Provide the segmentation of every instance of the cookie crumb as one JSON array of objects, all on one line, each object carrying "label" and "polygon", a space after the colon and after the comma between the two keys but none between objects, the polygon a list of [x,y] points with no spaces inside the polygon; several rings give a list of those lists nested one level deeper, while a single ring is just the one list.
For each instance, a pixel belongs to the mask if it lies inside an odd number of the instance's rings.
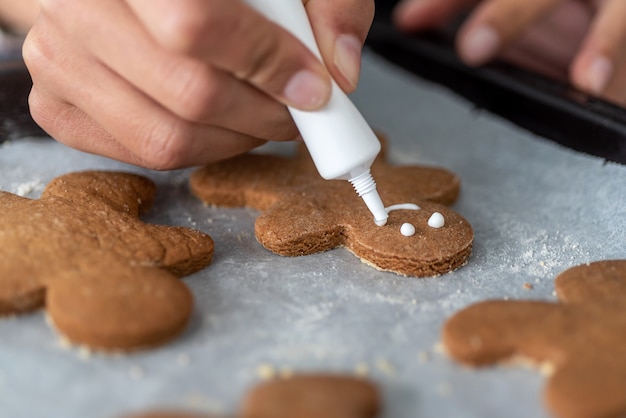
[{"label": "cookie crumb", "polygon": [[364,363],[358,363],[355,367],[355,373],[357,376],[364,377],[368,375],[369,371],[368,365]]},{"label": "cookie crumb", "polygon": [[276,372],[275,368],[271,365],[267,364],[262,364],[257,367],[257,368],[256,372],[258,377],[263,380],[268,380],[272,379],[276,376]]},{"label": "cookie crumb", "polygon": [[91,356],[92,352],[87,346],[81,345],[78,349],[78,354],[80,359],[84,360],[88,360]]},{"label": "cookie crumb", "polygon": [[62,335],[60,335],[57,341],[58,346],[64,349],[68,349],[71,347],[71,343],[69,340],[69,339]]},{"label": "cookie crumb", "polygon": [[541,364],[539,368],[540,373],[544,376],[551,376],[554,372],[555,370],[554,363],[545,362]]},{"label": "cookie crumb", "polygon": [[446,350],[444,344],[441,342],[437,342],[433,347],[433,351],[436,353],[441,354],[445,354],[446,352]]},{"label": "cookie crumb", "polygon": [[17,186],[15,193],[17,195],[22,197],[26,197],[30,195],[35,189],[42,188],[43,186],[42,182],[39,180],[34,180],[32,181],[23,183]]},{"label": "cookie crumb", "polygon": [[387,359],[383,358],[379,358],[376,362],[376,365],[379,370],[385,374],[389,376],[391,376],[395,374],[395,370],[393,366]]},{"label": "cookie crumb", "polygon": [[527,282],[526,281],[523,285],[523,288],[526,290],[531,290],[533,289],[533,285],[531,283]]}]

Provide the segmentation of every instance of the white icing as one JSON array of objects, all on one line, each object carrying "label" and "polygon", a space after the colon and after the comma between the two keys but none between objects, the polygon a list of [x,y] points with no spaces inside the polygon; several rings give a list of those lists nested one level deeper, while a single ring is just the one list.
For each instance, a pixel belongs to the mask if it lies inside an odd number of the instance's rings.
[{"label": "white icing", "polygon": [[444,226],[445,222],[445,220],[442,214],[438,212],[434,212],[431,216],[428,221],[428,225],[433,228],[440,228]]},{"label": "white icing", "polygon": [[386,207],[385,210],[386,210],[388,214],[390,211],[397,210],[405,209],[406,210],[420,210],[420,208],[418,205],[411,203],[404,203],[402,204],[397,204]]},{"label": "white icing", "polygon": [[408,237],[414,235],[416,231],[414,226],[412,224],[408,223],[403,223],[400,229],[401,234]]}]

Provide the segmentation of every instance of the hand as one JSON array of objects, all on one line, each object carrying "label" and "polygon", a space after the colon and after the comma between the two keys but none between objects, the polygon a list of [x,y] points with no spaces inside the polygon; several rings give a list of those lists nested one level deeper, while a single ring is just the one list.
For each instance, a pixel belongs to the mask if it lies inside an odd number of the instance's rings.
[{"label": "hand", "polygon": [[477,5],[463,25],[457,36],[457,48],[462,59],[469,65],[480,65],[498,56],[552,76],[567,78],[576,86],[583,90],[626,105],[626,1],[621,0],[448,0],[406,0],[395,9],[395,20],[398,26],[406,31],[438,27],[462,10]]},{"label": "hand", "polygon": [[24,47],[24,57],[33,79],[33,87],[29,100],[33,117],[51,136],[72,147],[154,169],[170,169],[212,162],[244,152],[269,140],[288,140],[297,137],[297,131],[284,104],[306,110],[323,107],[330,93],[330,75],[347,91],[355,89],[360,67],[360,50],[373,16],[373,1],[353,0],[309,0],[306,5],[327,69],[295,38],[238,0],[129,0],[113,1],[91,0],[41,0],[41,14],[28,34]]},{"label": "hand", "polygon": [[39,7],[36,0],[0,0],[0,20],[3,29],[7,29],[13,32],[25,34],[31,26],[39,12]]}]

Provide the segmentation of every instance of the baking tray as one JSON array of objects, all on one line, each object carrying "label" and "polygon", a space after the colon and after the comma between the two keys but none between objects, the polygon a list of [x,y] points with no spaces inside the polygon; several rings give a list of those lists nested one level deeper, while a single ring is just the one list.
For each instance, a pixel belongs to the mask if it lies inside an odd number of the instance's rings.
[{"label": "baking tray", "polygon": [[391,12],[397,0],[377,1],[376,16],[366,43],[375,52],[391,62],[424,78],[445,86],[482,108],[498,115],[538,135],[573,149],[620,163],[626,163],[626,110],[609,102],[586,94],[566,84],[503,62],[498,62],[478,68],[471,68],[461,63],[454,50],[453,38],[462,16],[441,32],[429,32],[412,35],[398,31],[391,22]]},{"label": "baking tray", "polygon": [[15,418],[112,418],[131,411],[159,407],[200,410],[219,416],[234,416],[242,396],[270,370],[279,373],[315,371],[350,373],[364,369],[381,389],[385,405],[382,418],[423,418],[438,417],[473,418],[549,418],[540,398],[545,379],[533,370],[505,366],[471,371],[456,364],[438,351],[442,322],[458,310],[480,300],[496,298],[553,300],[553,277],[570,266],[604,258],[625,258],[626,208],[626,166],[609,163],[541,139],[487,112],[475,112],[467,101],[366,51],[359,88],[351,97],[371,125],[388,135],[390,159],[397,164],[431,164],[452,170],[463,179],[462,194],[453,209],[471,222],[476,233],[474,253],[467,266],[433,280],[406,278],[372,269],[343,248],[305,257],[279,257],[262,248],[254,237],[254,221],[260,213],[254,210],[207,207],[191,195],[187,185],[190,170],[154,172],[74,150],[54,141],[25,138],[0,144],[0,189],[37,198],[50,179],[71,171],[100,169],[131,171],[150,177],[158,186],[154,209],[145,215],[145,222],[193,227],[211,235],[216,242],[214,262],[207,268],[185,279],[197,303],[191,325],[180,338],[160,348],[123,356],[101,355],[63,346],[45,323],[43,311],[0,321],[0,416]]}]

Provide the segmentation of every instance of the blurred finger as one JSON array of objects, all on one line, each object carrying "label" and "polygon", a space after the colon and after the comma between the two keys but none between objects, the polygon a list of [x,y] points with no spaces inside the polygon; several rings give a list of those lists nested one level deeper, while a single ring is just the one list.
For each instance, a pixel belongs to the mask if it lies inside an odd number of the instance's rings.
[{"label": "blurred finger", "polygon": [[589,27],[592,15],[592,11],[588,5],[579,1],[569,1],[560,5],[552,12],[527,29],[502,52],[501,57],[505,60],[540,73],[544,75],[564,81],[568,81],[569,68]]},{"label": "blurred finger", "polygon": [[457,40],[457,46],[461,57],[468,65],[481,65],[493,58],[528,27],[555,7],[561,0],[488,0],[478,5],[459,32]]},{"label": "blurred finger", "polygon": [[396,6],[393,15],[394,21],[399,28],[409,31],[435,28],[439,27],[449,21],[453,16],[474,4],[478,3],[478,0],[404,0]]},{"label": "blurred finger", "polygon": [[[576,59],[571,68],[571,76],[574,83],[581,88],[596,94],[603,94],[611,84],[614,78],[621,74],[622,69],[626,63],[626,8],[626,2],[622,0],[607,0],[601,3],[590,30]],[[617,87],[614,83],[613,88]]]}]

